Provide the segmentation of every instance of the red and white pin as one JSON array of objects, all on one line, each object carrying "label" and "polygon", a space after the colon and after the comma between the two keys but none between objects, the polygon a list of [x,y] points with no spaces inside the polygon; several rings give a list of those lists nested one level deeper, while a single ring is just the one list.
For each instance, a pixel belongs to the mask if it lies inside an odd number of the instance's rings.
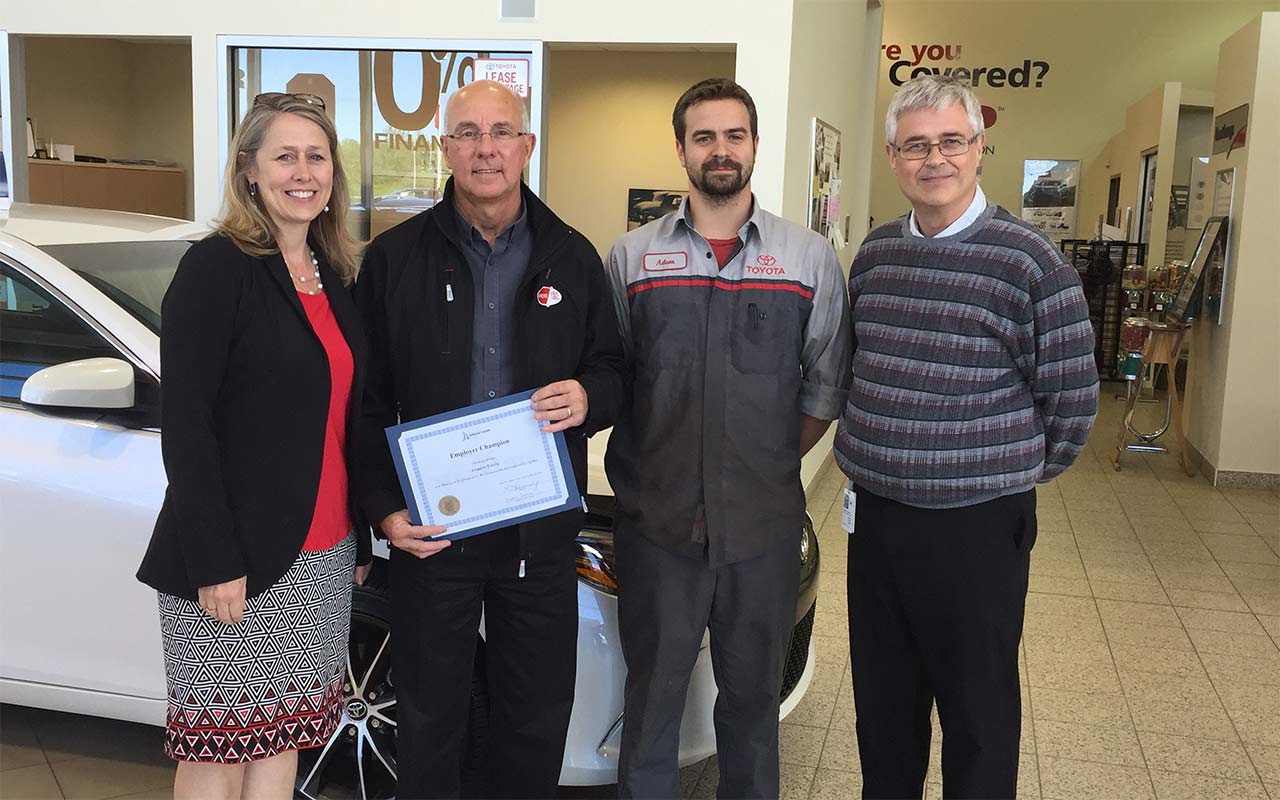
[{"label": "red and white pin", "polygon": [[538,304],[545,307],[551,307],[561,302],[562,296],[560,292],[553,287],[549,286],[542,286],[538,291],[536,296]]}]

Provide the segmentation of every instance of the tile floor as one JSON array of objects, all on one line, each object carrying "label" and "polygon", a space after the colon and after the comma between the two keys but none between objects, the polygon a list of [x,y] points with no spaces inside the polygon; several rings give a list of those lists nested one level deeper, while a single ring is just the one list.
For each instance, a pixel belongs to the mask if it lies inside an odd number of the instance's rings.
[{"label": "tile floor", "polygon": [[[1022,659],[1024,717],[1019,791],[1022,797],[1054,799],[1280,800],[1280,492],[1215,488],[1203,479],[1181,475],[1172,456],[1127,454],[1122,472],[1114,472],[1107,460],[1122,407],[1106,384],[1101,414],[1088,448],[1067,475],[1039,489],[1039,536],[1033,552]],[[160,753],[159,732],[143,726],[6,706],[0,709],[0,799],[167,798],[173,771]],[[818,665],[804,702],[781,724],[784,798],[819,800],[857,797],[860,785],[848,656],[844,578],[847,542],[834,506],[841,478],[831,470],[821,478],[809,508],[820,536],[824,571],[815,629]],[[714,759],[682,770],[682,794],[713,798],[718,776]],[[940,798],[939,735],[936,731],[927,796]],[[608,788],[572,796],[609,797]]]}]

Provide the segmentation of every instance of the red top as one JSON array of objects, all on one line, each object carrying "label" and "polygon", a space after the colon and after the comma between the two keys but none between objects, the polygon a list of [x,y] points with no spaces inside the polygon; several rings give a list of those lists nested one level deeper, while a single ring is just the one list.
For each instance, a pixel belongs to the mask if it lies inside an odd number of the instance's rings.
[{"label": "red top", "polygon": [[715,255],[718,263],[719,268],[723,268],[727,263],[731,257],[739,241],[737,237],[725,239],[716,239],[708,238],[707,240]]},{"label": "red top", "polygon": [[352,528],[348,505],[348,484],[345,460],[346,420],[352,386],[354,365],[350,350],[334,317],[326,295],[322,292],[314,295],[299,292],[299,298],[310,322],[325,350],[330,368],[330,393],[319,488],[315,507],[303,550],[314,551],[329,549],[343,540]]}]

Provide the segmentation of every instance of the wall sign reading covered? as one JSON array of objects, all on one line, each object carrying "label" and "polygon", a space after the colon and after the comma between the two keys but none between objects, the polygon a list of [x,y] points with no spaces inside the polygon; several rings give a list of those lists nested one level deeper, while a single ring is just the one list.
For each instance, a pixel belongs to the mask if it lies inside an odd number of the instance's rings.
[{"label": "wall sign reading covered?", "polygon": [[953,66],[929,65],[921,62],[957,61],[961,56],[962,44],[909,44],[908,45],[888,44],[882,45],[882,51],[892,63],[889,69],[889,81],[897,87],[909,79],[928,74],[952,76],[969,81],[975,86],[984,85],[993,88],[1041,88],[1051,66],[1045,61],[1024,59],[1021,65],[1009,67],[995,66]]}]

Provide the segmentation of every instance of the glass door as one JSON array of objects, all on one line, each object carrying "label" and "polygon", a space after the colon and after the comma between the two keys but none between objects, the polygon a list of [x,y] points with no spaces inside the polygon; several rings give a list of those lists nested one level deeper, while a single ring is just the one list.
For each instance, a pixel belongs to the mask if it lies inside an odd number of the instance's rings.
[{"label": "glass door", "polygon": [[277,91],[312,93],[322,97],[339,136],[341,157],[350,182],[353,234],[364,241],[433,206],[441,197],[450,174],[440,149],[444,109],[453,92],[475,79],[490,75],[492,64],[505,65],[500,76],[521,96],[532,120],[538,120],[540,86],[532,78],[541,74],[540,48],[524,50],[505,46],[530,43],[491,43],[491,48],[473,47],[450,49],[375,48],[360,40],[323,40],[324,47],[234,44],[228,48],[232,79],[230,95],[232,132],[258,93]]}]

